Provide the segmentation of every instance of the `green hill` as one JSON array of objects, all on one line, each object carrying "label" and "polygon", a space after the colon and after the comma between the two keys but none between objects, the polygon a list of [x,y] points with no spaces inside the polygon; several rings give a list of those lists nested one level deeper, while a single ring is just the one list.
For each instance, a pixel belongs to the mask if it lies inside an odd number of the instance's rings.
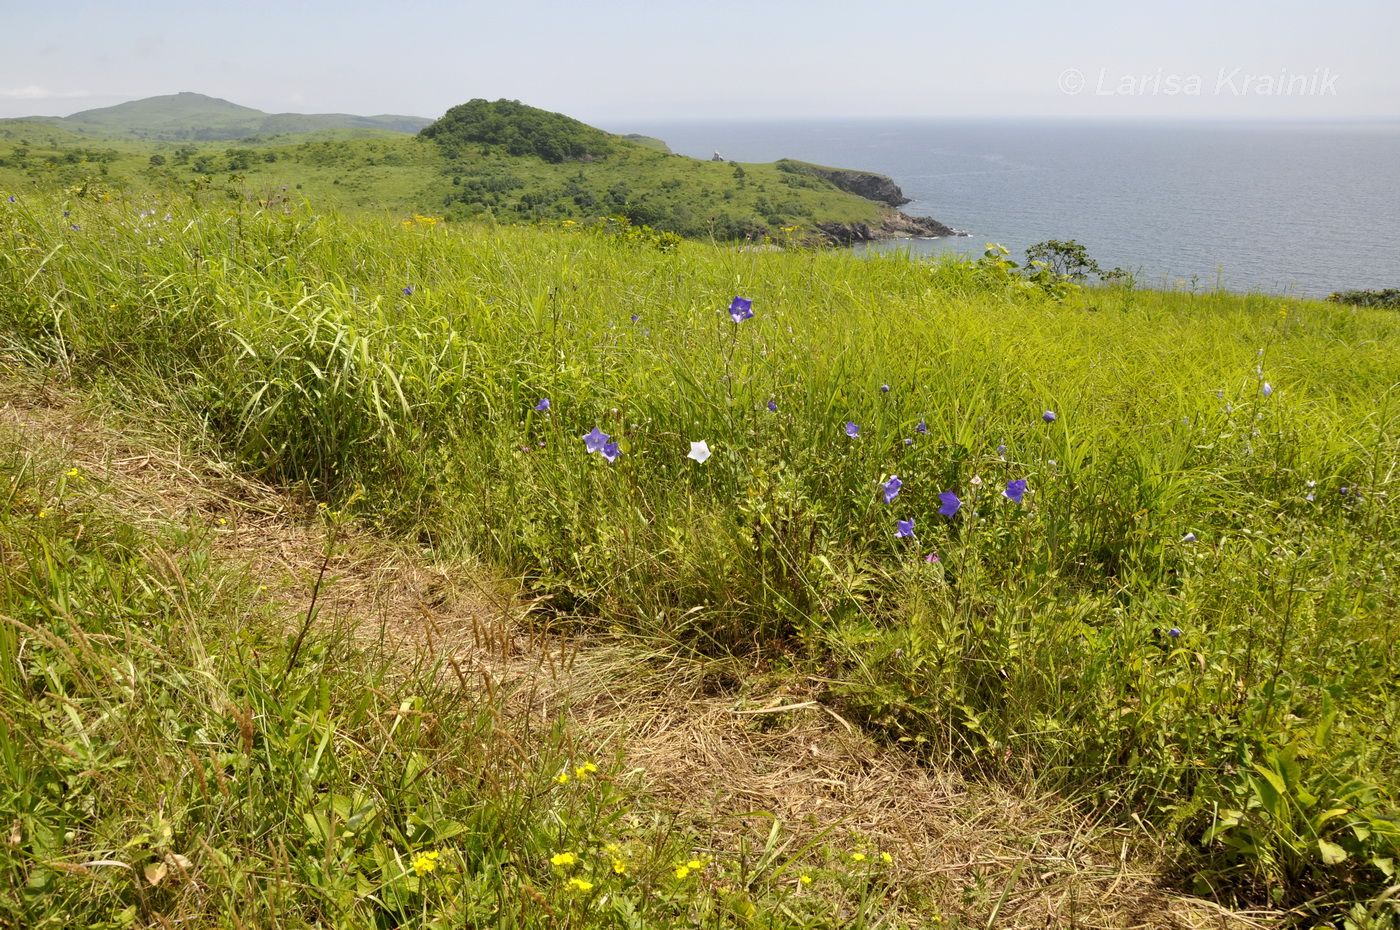
[{"label": "green hill", "polygon": [[272,114],[217,98],[195,93],[182,92],[131,101],[108,107],[86,110],[52,121],[81,133],[107,136],[164,140],[226,140],[256,136],[341,129],[379,129],[410,133],[420,130],[431,121],[418,117],[393,115],[361,116],[346,114]]},{"label": "green hill", "polygon": [[441,118],[422,130],[421,135],[436,141],[451,158],[460,158],[476,152],[484,155],[502,153],[512,156],[535,156],[547,162],[588,161],[605,157],[614,150],[616,137],[567,116],[524,105],[518,101],[475,99],[451,109]]},{"label": "green hill", "polygon": [[664,140],[642,134],[628,133],[623,136],[623,138],[633,143],[665,153],[670,154],[673,153],[669,146]]},{"label": "green hill", "polygon": [[[95,186],[116,191],[162,193],[193,190],[254,199],[309,199],[318,206],[506,222],[587,221],[612,216],[691,238],[844,241],[894,234],[945,234],[945,227],[897,213],[887,192],[899,190],[889,177],[806,165],[796,162],[744,163],[698,160],[670,152],[660,140],[613,135],[569,117],[507,100],[474,100],[453,108],[417,135],[366,126],[340,126],[308,131],[309,121],[332,122],[342,117],[298,116],[294,127],[281,117],[196,94],[176,94],[50,120],[0,120],[0,185],[11,189]],[[387,117],[343,117],[352,120],[391,120]]]}]

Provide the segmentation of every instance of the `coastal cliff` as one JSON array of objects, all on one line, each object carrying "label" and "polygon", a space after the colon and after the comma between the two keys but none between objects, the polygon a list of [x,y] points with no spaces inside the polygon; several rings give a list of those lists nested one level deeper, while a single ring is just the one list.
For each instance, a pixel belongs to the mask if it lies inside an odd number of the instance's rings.
[{"label": "coastal cliff", "polygon": [[816,229],[832,243],[842,245],[892,238],[928,238],[966,235],[931,217],[911,216],[895,209],[911,201],[890,177],[873,172],[830,167],[789,159],[776,161],[777,169],[792,174],[804,175],[826,181],[841,190],[884,205],[877,222],[833,222],[816,224]]},{"label": "coastal cliff", "polygon": [[827,181],[839,189],[893,207],[898,207],[910,202],[896,183],[887,176],[872,172],[830,167],[789,159],[782,159],[775,163],[779,170],[795,174],[803,174]]}]

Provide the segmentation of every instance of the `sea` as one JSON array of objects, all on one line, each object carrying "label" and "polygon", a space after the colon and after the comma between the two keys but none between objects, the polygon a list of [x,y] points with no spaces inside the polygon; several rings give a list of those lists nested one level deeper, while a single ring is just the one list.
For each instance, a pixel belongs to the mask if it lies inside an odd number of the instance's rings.
[{"label": "sea", "polygon": [[888,241],[855,247],[870,250],[908,249],[920,255],[953,252],[980,255],[989,242],[1003,244],[1021,261],[1028,245],[1050,239],[1077,239],[1105,269],[1117,266],[1132,271],[1143,286],[1318,296],[1342,289],[1400,287],[1400,120],[1340,122],[1087,122],[1056,120],[796,121],[691,121],[654,120],[607,127],[659,137],[683,155],[766,162],[784,157],[879,172],[894,178],[912,202],[900,208],[910,214],[931,216],[969,235],[962,238]]}]

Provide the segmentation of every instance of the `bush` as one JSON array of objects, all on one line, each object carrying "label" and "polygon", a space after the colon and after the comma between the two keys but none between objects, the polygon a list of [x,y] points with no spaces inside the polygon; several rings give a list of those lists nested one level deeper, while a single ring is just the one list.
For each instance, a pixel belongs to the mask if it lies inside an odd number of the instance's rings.
[{"label": "bush", "polygon": [[1358,306],[1389,308],[1393,309],[1400,308],[1400,288],[1391,288],[1387,289],[1363,290],[1352,290],[1332,293],[1326,299],[1331,302],[1348,304]]}]

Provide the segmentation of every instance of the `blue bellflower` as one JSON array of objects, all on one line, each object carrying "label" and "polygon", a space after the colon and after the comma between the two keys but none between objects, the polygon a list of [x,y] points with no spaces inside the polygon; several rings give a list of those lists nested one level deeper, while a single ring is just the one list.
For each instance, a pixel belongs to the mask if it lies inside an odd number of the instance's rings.
[{"label": "blue bellflower", "polygon": [[585,434],[582,438],[585,443],[587,453],[592,454],[602,451],[606,445],[610,442],[611,436],[603,432],[596,426],[589,433]]}]

